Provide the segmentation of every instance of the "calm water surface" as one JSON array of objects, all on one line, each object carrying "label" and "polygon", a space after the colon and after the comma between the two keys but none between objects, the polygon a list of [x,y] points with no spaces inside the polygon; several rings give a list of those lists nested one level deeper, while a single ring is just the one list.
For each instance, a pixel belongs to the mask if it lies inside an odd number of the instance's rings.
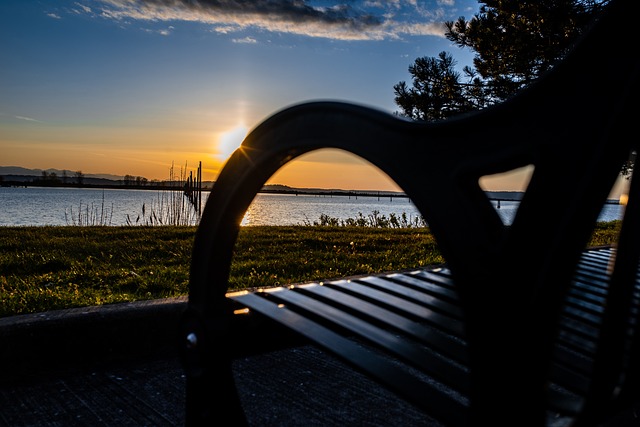
[{"label": "calm water surface", "polygon": [[104,223],[108,225],[126,225],[127,213],[133,221],[142,211],[143,203],[148,210],[159,197],[159,191],[139,190],[84,189],[73,188],[5,187],[0,189],[0,225],[33,225],[37,226],[52,225],[73,225],[73,218],[77,218],[79,213],[86,216],[88,211],[91,215],[101,215],[104,219]]},{"label": "calm water surface", "polygon": [[[148,215],[150,209],[161,210],[160,204],[168,195],[157,190],[93,189],[21,187],[0,187],[0,226],[24,226],[73,225],[80,211],[86,217],[87,212],[94,217],[102,218],[101,222],[107,225],[118,226],[127,224],[127,216],[134,224],[136,218],[141,215],[144,206]],[[392,213],[399,217],[404,213],[409,221],[413,221],[421,216],[408,198],[364,197],[293,195],[259,194],[253,202],[243,220],[242,225],[300,225],[318,222],[321,214],[340,219],[356,218],[361,214],[366,217],[377,211],[379,216],[385,215],[388,219]],[[519,203],[503,201],[497,211],[505,224],[510,224]],[[606,205],[599,220],[612,220],[621,218],[621,205]],[[209,192],[203,192],[204,204]]]},{"label": "calm water surface", "polygon": [[420,218],[420,213],[408,198],[372,197],[363,197],[299,195],[259,194],[254,200],[243,220],[242,225],[293,225],[312,224],[319,221],[320,215],[324,214],[330,217],[345,220],[351,218],[357,218],[361,214],[366,217],[377,211],[379,216],[385,215],[388,219],[392,213],[399,217],[404,213],[410,222]]}]

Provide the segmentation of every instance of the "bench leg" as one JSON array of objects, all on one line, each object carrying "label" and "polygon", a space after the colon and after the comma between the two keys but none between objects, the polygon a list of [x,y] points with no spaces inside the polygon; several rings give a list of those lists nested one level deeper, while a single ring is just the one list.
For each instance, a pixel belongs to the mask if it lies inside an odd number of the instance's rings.
[{"label": "bench leg", "polygon": [[222,328],[216,333],[211,333],[211,328],[206,328],[196,312],[188,309],[183,316],[179,344],[186,376],[186,418],[185,422],[187,426],[203,426],[218,425],[223,421],[226,425],[241,426],[248,425],[235,384],[232,367],[232,356],[230,352],[230,346],[229,331]]},{"label": "bench leg", "polygon": [[213,372],[209,370],[197,376],[187,376],[186,389],[186,426],[220,425],[223,421],[226,425],[241,426],[248,425],[235,387],[230,363],[224,367],[220,366]]}]

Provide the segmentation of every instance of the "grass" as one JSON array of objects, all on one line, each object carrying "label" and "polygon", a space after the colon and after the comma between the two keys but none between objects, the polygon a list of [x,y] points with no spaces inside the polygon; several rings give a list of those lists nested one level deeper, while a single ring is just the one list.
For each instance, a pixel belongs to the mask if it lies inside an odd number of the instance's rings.
[{"label": "grass", "polygon": [[0,316],[78,306],[92,305],[172,296],[187,293],[188,261],[195,228],[191,227],[77,227],[0,227]]},{"label": "grass", "polygon": [[[192,226],[128,227],[0,227],[0,317],[18,314],[39,312],[56,309],[187,295],[191,251],[196,228]],[[231,267],[230,290],[328,279],[359,274],[369,274],[441,263],[442,259],[428,228],[394,228],[310,226],[293,226],[287,227],[242,227],[236,247],[236,253]],[[593,236],[592,246],[614,243],[619,221],[599,224]]]}]

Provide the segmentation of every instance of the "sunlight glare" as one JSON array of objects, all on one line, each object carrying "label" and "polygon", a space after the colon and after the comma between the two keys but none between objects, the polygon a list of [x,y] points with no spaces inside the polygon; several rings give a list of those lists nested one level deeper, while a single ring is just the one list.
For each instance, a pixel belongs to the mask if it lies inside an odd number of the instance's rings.
[{"label": "sunlight glare", "polygon": [[221,134],[219,138],[218,145],[218,158],[223,161],[230,157],[233,152],[239,147],[246,136],[248,131],[247,127],[243,125],[239,125],[234,128],[228,131]]}]

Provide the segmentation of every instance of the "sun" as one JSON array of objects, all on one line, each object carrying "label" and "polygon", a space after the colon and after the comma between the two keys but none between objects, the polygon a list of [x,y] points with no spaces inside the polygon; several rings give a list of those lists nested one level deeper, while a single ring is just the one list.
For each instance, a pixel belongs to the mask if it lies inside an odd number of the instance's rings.
[{"label": "sun", "polygon": [[241,124],[232,129],[221,134],[218,141],[217,157],[223,161],[230,157],[233,152],[239,147],[246,136],[248,131],[247,127]]}]

